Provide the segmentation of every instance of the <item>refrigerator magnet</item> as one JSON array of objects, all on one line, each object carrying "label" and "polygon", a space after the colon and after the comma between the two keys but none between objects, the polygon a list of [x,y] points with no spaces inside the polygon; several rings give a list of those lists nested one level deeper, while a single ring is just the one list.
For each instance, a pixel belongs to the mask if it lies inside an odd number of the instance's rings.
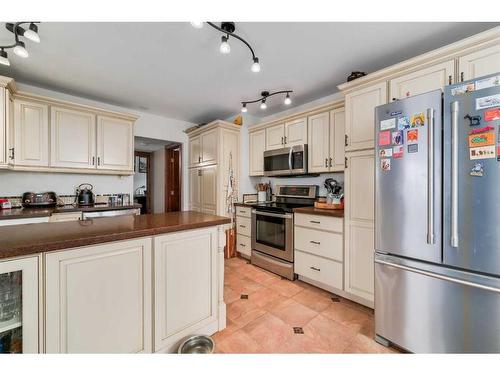
[{"label": "refrigerator magnet", "polygon": [[410,129],[410,120],[408,116],[401,116],[403,117],[399,117],[397,121],[398,123],[398,130]]},{"label": "refrigerator magnet", "polygon": [[402,146],[394,146],[393,149],[393,153],[392,151],[393,158],[402,158],[404,153],[404,147]]},{"label": "refrigerator magnet", "polygon": [[418,133],[418,129],[412,129],[407,131],[407,143],[409,144],[414,143],[418,143],[418,138],[419,140]]},{"label": "refrigerator magnet", "polygon": [[481,128],[475,129],[473,129],[469,131],[469,135],[478,134],[494,130],[495,128],[492,126],[486,126]]},{"label": "refrigerator magnet", "polygon": [[492,109],[484,112],[484,120],[488,122],[500,119],[500,109],[498,108],[496,109]]},{"label": "refrigerator magnet", "polygon": [[492,95],[479,98],[476,99],[476,110],[478,110],[495,107],[500,107],[500,94],[495,94],[497,95]]},{"label": "refrigerator magnet", "polygon": [[396,127],[396,120],[395,118],[391,118],[391,119],[384,120],[380,122],[380,130],[385,130],[392,129]]},{"label": "refrigerator magnet", "polygon": [[451,94],[452,96],[461,95],[467,93],[472,92],[475,90],[475,86],[474,83],[467,83],[469,84],[464,84],[451,89]]},{"label": "refrigerator magnet", "polygon": [[476,164],[475,162],[471,169],[470,174],[471,176],[482,177],[484,172],[483,165],[482,163],[478,162]]},{"label": "refrigerator magnet", "polygon": [[477,147],[471,148],[469,149],[470,155],[470,160],[484,159],[495,158],[495,146],[484,146],[482,147]]},{"label": "refrigerator magnet", "polygon": [[410,126],[413,127],[425,126],[425,114],[422,112],[421,112],[411,116],[410,122]]},{"label": "refrigerator magnet", "polygon": [[396,131],[392,132],[392,144],[395,145],[401,145],[404,143],[403,138],[403,131]]},{"label": "refrigerator magnet", "polygon": [[407,146],[408,152],[409,153],[417,153],[418,151],[418,144],[414,143],[416,144],[410,144]]},{"label": "refrigerator magnet", "polygon": [[379,157],[382,158],[391,157],[392,155],[392,150],[391,148],[387,148],[385,149],[380,149],[379,152]]},{"label": "refrigerator magnet", "polygon": [[381,159],[380,163],[381,169],[382,171],[386,172],[391,170],[391,159]]},{"label": "refrigerator magnet", "polygon": [[390,113],[390,116],[397,116],[403,113],[402,112],[402,111],[394,111]]},{"label": "refrigerator magnet", "polygon": [[381,146],[390,145],[391,143],[391,136],[390,131],[384,131],[379,133],[379,145]]},{"label": "refrigerator magnet", "polygon": [[487,133],[476,134],[470,135],[468,137],[469,147],[477,147],[493,145],[495,144],[495,135],[492,131]]},{"label": "refrigerator magnet", "polygon": [[498,145],[497,148],[497,161],[500,161],[500,145]]},{"label": "refrigerator magnet", "polygon": [[475,81],[476,90],[484,89],[500,85],[500,75],[496,75],[498,76],[494,76]]}]

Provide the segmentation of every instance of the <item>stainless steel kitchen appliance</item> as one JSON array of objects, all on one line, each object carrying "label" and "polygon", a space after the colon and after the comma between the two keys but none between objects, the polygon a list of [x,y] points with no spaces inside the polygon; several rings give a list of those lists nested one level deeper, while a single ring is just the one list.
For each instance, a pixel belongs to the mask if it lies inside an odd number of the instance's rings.
[{"label": "stainless steel kitchen appliance", "polygon": [[94,204],[95,202],[95,196],[93,192],[93,188],[92,184],[87,183],[83,183],[78,186],[76,190],[76,201],[78,205],[83,206],[89,206]]},{"label": "stainless steel kitchen appliance", "polygon": [[276,202],[257,204],[253,205],[252,214],[252,227],[251,240],[252,246],[251,263],[292,280],[294,279],[294,272],[293,263],[294,259],[293,222],[293,209],[297,207],[313,206],[316,198],[318,189],[317,186],[305,185],[276,185]]},{"label": "stainless steel kitchen appliance", "polygon": [[56,206],[57,202],[57,194],[54,192],[34,193],[36,192],[25,192],[22,196],[22,203],[23,207],[51,207]]},{"label": "stainless steel kitchen appliance", "polygon": [[273,150],[265,151],[263,156],[264,160],[264,176],[281,176],[300,175],[307,174],[308,158],[307,160],[308,148],[306,144],[293,146]]},{"label": "stainless steel kitchen appliance", "polygon": [[500,352],[500,207],[498,196],[500,180],[500,74],[445,87],[444,102],[440,90],[379,106],[375,113],[376,138],[375,209],[375,330],[377,342],[386,344],[390,342],[410,351],[423,353],[450,352]]}]

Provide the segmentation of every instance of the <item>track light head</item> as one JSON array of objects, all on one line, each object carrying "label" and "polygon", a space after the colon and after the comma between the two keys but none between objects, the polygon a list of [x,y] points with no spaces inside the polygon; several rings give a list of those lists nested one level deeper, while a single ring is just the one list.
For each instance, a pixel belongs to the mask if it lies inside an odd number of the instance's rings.
[{"label": "track light head", "polygon": [[226,36],[222,36],[221,41],[220,47],[219,49],[221,54],[229,54],[230,52],[230,46],[228,42],[228,37]]},{"label": "track light head", "polygon": [[259,60],[256,56],[253,60],[253,63],[251,67],[251,71],[255,73],[256,73],[260,72],[261,68],[260,65]]},{"label": "track light head", "polygon": [[25,43],[21,41],[17,41],[16,45],[13,50],[16,55],[23,58],[27,58],[29,55],[29,54],[25,47]]},{"label": "track light head", "polygon": [[0,64],[8,66],[10,66],[10,63],[8,59],[8,55],[7,52],[2,49],[0,51]]},{"label": "track light head", "polygon": [[38,27],[35,23],[31,23],[29,27],[29,29],[24,31],[23,36],[35,43],[40,43],[40,38],[38,34]]},{"label": "track light head", "polygon": [[285,105],[289,105],[293,102],[292,101],[290,97],[289,93],[287,93],[285,99],[284,98],[284,103]]},{"label": "track light head", "polygon": [[199,29],[203,28],[203,22],[195,21],[196,22],[191,22],[191,24],[194,28]]},{"label": "track light head", "polygon": [[260,105],[260,109],[264,110],[267,109],[266,99],[264,98],[263,98],[261,103]]},{"label": "track light head", "polygon": [[246,113],[247,111],[246,103],[243,103],[241,110],[242,113]]}]

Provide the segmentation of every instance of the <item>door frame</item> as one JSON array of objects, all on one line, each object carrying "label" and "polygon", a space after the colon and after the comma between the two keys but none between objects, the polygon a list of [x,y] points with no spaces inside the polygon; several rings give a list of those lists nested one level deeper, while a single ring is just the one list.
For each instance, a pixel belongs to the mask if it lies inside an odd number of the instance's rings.
[{"label": "door frame", "polygon": [[183,151],[183,147],[182,143],[173,143],[173,144],[165,146],[165,172],[164,195],[165,193],[164,202],[164,212],[172,212],[172,209],[169,198],[169,176],[171,172],[173,172],[171,165],[169,161],[171,153],[178,148],[179,158],[178,166],[174,166],[174,168],[178,169],[179,177],[178,186],[177,186],[179,193],[179,211],[182,211],[182,203],[183,193],[182,189],[183,185],[182,170],[183,159],[182,158]]},{"label": "door frame", "polygon": [[[153,168],[153,164],[152,166],[153,160],[152,153],[150,152],[138,151],[134,151],[134,173],[139,173],[137,170],[137,166],[135,166],[135,157],[143,157],[147,158],[147,169],[146,188],[147,194],[146,199],[147,205],[145,214],[149,214],[152,213],[152,205],[153,187],[152,178]],[[134,191],[134,197],[135,195],[135,189]]]}]

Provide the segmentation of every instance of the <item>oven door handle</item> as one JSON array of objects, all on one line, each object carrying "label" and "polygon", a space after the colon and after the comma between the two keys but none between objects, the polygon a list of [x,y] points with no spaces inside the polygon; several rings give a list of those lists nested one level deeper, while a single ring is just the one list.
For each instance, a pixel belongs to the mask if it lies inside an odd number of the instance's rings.
[{"label": "oven door handle", "polygon": [[257,215],[267,216],[281,218],[289,219],[293,218],[293,214],[279,214],[266,212],[260,211],[254,209],[254,210],[251,212]]}]

